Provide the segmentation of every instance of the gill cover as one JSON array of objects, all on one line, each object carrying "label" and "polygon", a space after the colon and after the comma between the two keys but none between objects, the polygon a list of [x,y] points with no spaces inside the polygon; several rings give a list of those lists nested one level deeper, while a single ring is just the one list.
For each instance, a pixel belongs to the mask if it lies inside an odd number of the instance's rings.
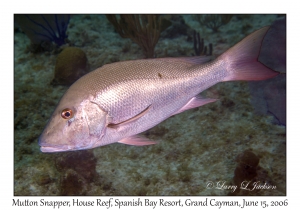
[{"label": "gill cover", "polygon": [[84,109],[86,120],[89,130],[89,132],[90,136],[94,136],[95,137],[99,140],[103,137],[105,133],[106,127],[107,112],[106,112],[100,108],[100,106],[96,103],[92,101],[89,101]]},{"label": "gill cover", "polygon": [[106,125],[106,119],[107,113],[100,108],[96,103],[92,101],[90,96],[89,98],[82,101],[66,100],[70,98],[66,97],[62,99],[59,105],[54,112],[50,120],[39,139],[39,143],[42,152],[55,152],[88,149],[92,148],[101,141],[101,139],[105,133]]}]

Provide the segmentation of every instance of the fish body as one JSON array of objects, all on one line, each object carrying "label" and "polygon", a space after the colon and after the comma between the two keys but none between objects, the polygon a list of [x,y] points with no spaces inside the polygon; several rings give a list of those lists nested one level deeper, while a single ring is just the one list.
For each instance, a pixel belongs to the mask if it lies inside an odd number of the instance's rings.
[{"label": "fish body", "polygon": [[208,61],[210,57],[174,58],[165,58],[125,61],[105,65],[82,77],[69,88],[60,101],[47,125],[39,139],[39,143],[42,152],[55,152],[88,149],[97,147],[117,142],[132,145],[146,145],[156,143],[138,134],[153,127],[171,116],[192,108],[198,107],[217,100],[199,97],[198,94],[210,87],[220,82],[235,80],[261,80],[275,77],[278,73],[266,67],[257,61],[262,41],[269,27],[264,27],[250,35],[213,61]]}]

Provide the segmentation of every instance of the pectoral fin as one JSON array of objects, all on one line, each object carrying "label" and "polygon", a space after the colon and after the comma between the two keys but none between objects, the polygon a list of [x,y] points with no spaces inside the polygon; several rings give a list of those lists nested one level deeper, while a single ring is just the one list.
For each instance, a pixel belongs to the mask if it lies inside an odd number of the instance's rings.
[{"label": "pectoral fin", "polygon": [[128,137],[127,137],[117,142],[119,143],[128,144],[126,145],[142,146],[156,144],[157,142],[149,140],[148,138],[141,136],[136,135]]},{"label": "pectoral fin", "polygon": [[139,119],[140,118],[146,114],[150,109],[152,105],[149,105],[147,108],[140,113],[133,117],[129,119],[119,123],[113,124],[115,123],[109,123],[107,126],[107,127],[112,128],[117,128],[124,125],[132,122]]},{"label": "pectoral fin", "polygon": [[186,104],[180,109],[173,114],[174,115],[175,115],[190,109],[202,106],[206,104],[214,102],[218,100],[218,99],[203,98],[199,96],[196,96],[189,100],[190,101]]}]

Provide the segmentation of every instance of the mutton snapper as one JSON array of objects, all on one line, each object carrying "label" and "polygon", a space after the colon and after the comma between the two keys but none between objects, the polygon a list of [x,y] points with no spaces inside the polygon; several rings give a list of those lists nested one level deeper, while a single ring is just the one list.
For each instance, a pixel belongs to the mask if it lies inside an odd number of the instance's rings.
[{"label": "mutton snapper", "polygon": [[105,65],[80,78],[69,88],[61,99],[39,139],[39,143],[42,152],[56,152],[87,149],[93,148],[117,142],[132,145],[146,145],[156,143],[137,134],[153,127],[171,116],[196,107],[216,101],[216,99],[208,99],[197,96],[199,93],[220,82],[236,80],[264,80],[275,76],[279,74],[257,61],[263,38],[270,27],[264,27],[248,36],[214,60],[209,62],[207,57],[177,58],[165,58],[125,61]]}]

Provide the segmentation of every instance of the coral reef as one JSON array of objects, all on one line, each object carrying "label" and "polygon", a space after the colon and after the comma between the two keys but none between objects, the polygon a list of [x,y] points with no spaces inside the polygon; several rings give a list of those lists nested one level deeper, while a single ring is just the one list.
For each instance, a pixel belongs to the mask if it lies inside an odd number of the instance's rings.
[{"label": "coral reef", "polygon": [[234,172],[234,177],[233,179],[235,184],[239,186],[241,186],[241,183],[244,181],[250,181],[255,177],[257,176],[257,168],[259,163],[259,159],[252,151],[246,150],[245,151],[237,156],[236,161],[238,162],[238,166],[236,168]]},{"label": "coral reef", "polygon": [[201,40],[200,35],[200,34],[194,30],[193,34],[194,48],[195,53],[197,56],[204,55],[212,55],[212,52],[213,50],[211,42],[209,45],[209,49],[207,53],[207,46],[204,46],[204,39],[202,38]]},{"label": "coral reef", "polygon": [[[164,15],[162,19],[162,30],[160,37],[162,38],[166,38],[173,39],[177,37],[185,35],[186,36],[188,36],[191,30],[190,28],[185,22],[182,16],[183,15]],[[163,23],[167,22],[166,23],[166,24]]]},{"label": "coral reef", "polygon": [[[206,189],[207,182],[223,180],[233,184],[234,171],[239,164],[235,162],[236,156],[249,148],[259,159],[255,179],[262,180],[266,177],[279,188],[275,190],[261,190],[256,194],[281,196],[286,195],[286,127],[274,122],[273,115],[256,115],[250,101],[251,93],[247,82],[237,82],[219,83],[201,94],[206,97],[220,99],[214,103],[190,110],[174,116],[142,134],[158,143],[156,145],[141,147],[130,146],[122,144],[113,144],[87,151],[79,151],[67,153],[46,154],[39,151],[38,138],[62,95],[69,87],[60,85],[50,85],[57,58],[56,54],[44,52],[36,54],[30,53],[26,49],[30,42],[26,35],[17,29],[14,35],[14,171],[14,183],[13,188],[15,196],[78,195],[98,196],[129,195],[162,195],[171,196],[180,195],[223,196],[228,195],[229,191],[217,189]],[[199,22],[194,20],[192,15],[181,15],[171,17],[172,26],[163,32],[171,29],[176,35],[161,37],[155,47],[155,53],[158,57],[171,56],[176,57],[193,55],[192,28],[200,31],[206,42],[214,44],[214,56],[222,53],[254,30],[273,23],[278,15],[248,15],[238,18],[234,16],[230,22],[222,27],[219,33],[211,33],[211,29],[201,26]],[[73,15],[68,26],[68,37],[74,44],[85,52],[92,70],[105,64],[121,60],[139,59],[143,57],[141,48],[129,39],[122,39],[119,34],[113,31],[113,27],[104,15],[84,14],[86,15]],[[178,24],[178,28],[173,28],[174,21]],[[179,28],[182,18],[185,24]],[[247,30],[242,30],[246,26]]]},{"label": "coral reef", "polygon": [[267,189],[271,192],[269,195],[278,190],[275,184],[269,176],[267,171],[261,167],[259,165],[260,158],[256,155],[250,150],[246,150],[237,156],[236,160],[238,164],[234,172],[233,182],[238,188],[233,192],[229,193],[229,195],[265,195],[265,189]]},{"label": "coral reef", "polygon": [[257,114],[272,114],[275,118],[275,123],[286,125],[286,61],[286,21],[285,17],[276,20],[271,26],[263,42],[259,60],[264,64],[270,68],[274,70],[282,73],[275,78],[270,80],[255,82],[249,82],[249,86],[252,93],[251,102],[254,107]]},{"label": "coral reef", "polygon": [[94,182],[97,178],[96,165],[97,161],[93,154],[93,152],[88,150],[89,151],[80,151],[73,153],[67,153],[56,158],[55,164],[57,169],[61,173],[60,188],[60,195],[83,195],[87,193],[88,187],[88,183]]},{"label": "coral reef", "polygon": [[35,51],[39,51],[41,48],[45,50],[49,48],[49,43],[55,43],[58,47],[66,43],[68,37],[66,33],[70,19],[70,15],[56,14],[15,14],[15,20],[17,24],[28,37],[31,41],[32,47]]},{"label": "coral reef", "polygon": [[142,48],[146,58],[154,58],[154,50],[155,46],[158,41],[161,31],[161,18],[157,15],[120,15],[120,19],[118,20],[116,15],[106,15],[107,19],[113,24],[116,30],[120,35],[121,37],[126,38],[130,38]]},{"label": "coral reef", "polygon": [[88,73],[89,68],[88,67],[88,61],[85,52],[79,48],[73,47],[66,47],[58,56],[56,61],[54,78],[52,82],[53,84],[66,85],[70,85],[73,83],[82,76],[87,73]]},{"label": "coral reef", "polygon": [[196,15],[194,16],[196,20],[198,20],[200,23],[201,24],[213,30],[214,33],[218,32],[220,27],[228,23],[231,19],[233,15],[227,14],[217,15],[219,14],[208,14],[206,15]]}]

